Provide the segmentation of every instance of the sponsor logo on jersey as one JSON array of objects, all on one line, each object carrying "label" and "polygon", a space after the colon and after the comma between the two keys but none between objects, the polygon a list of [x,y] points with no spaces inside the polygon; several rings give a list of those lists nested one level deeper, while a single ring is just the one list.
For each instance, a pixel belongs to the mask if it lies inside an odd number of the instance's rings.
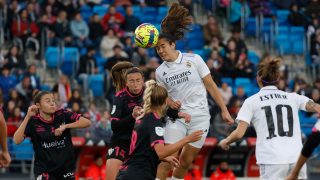
[{"label": "sponsor logo on jersey", "polygon": [[155,131],[158,136],[163,136],[164,134],[164,129],[161,127],[155,127]]},{"label": "sponsor logo on jersey", "polygon": [[62,140],[58,141],[57,140],[50,142],[44,142],[42,143],[42,147],[46,149],[51,148],[56,148],[54,147],[58,148],[62,148],[65,147],[65,142],[66,138],[65,136]]},{"label": "sponsor logo on jersey", "polygon": [[74,173],[72,172],[68,172],[68,173],[64,175],[63,174],[64,178],[70,177],[73,177],[74,175]]},{"label": "sponsor logo on jersey", "polygon": [[163,76],[164,76],[168,73],[165,72],[163,72]]}]

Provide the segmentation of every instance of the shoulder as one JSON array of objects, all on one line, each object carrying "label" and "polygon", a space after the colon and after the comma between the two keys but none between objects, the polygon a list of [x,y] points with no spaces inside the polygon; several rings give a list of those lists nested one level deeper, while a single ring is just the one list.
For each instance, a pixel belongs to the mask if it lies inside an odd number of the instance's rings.
[{"label": "shoulder", "polygon": [[190,53],[182,53],[182,54],[184,58],[188,57],[191,58],[189,57],[194,58],[198,55],[197,54],[191,53]]},{"label": "shoulder", "polygon": [[121,90],[116,93],[115,98],[120,98],[126,96],[127,94],[126,88],[125,88]]}]

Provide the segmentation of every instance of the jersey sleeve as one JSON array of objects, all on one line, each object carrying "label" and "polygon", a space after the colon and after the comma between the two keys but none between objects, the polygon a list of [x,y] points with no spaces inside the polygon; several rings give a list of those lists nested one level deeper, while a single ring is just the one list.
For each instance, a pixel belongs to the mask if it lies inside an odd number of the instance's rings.
[{"label": "jersey sleeve", "polygon": [[33,125],[34,121],[32,117],[31,117],[28,122],[25,129],[24,134],[25,137],[31,137],[32,136],[32,132],[34,132],[32,128],[33,128]]},{"label": "jersey sleeve", "polygon": [[306,105],[311,99],[308,98],[308,97],[301,95],[295,93],[295,98],[297,106],[300,110],[306,111]]},{"label": "jersey sleeve", "polygon": [[150,122],[149,128],[150,140],[151,145],[150,143],[151,148],[155,148],[153,147],[157,144],[164,144],[164,130],[163,125],[160,119],[155,119],[152,121],[152,125]]},{"label": "jersey sleeve", "polygon": [[195,61],[196,67],[199,74],[201,78],[203,78],[207,75],[210,74],[210,71],[208,67],[204,61],[200,56],[196,54],[195,57],[196,58]]},{"label": "jersey sleeve", "polygon": [[252,104],[247,98],[243,104],[238,113],[236,120],[237,122],[242,121],[246,122],[246,123],[250,124],[251,121],[253,116],[253,109]]},{"label": "jersey sleeve", "polygon": [[160,71],[161,70],[157,69],[155,74],[156,82],[160,85],[161,85],[165,87],[165,84],[162,78],[161,79]]},{"label": "jersey sleeve", "polygon": [[81,114],[73,113],[75,112],[69,111],[64,109],[63,111],[64,117],[65,115],[65,120],[67,124],[72,123],[79,120],[81,116]]},{"label": "jersey sleeve", "polygon": [[114,103],[112,108],[111,117],[111,126],[114,131],[114,129],[118,129],[122,126],[129,122],[134,121],[134,117],[133,119],[131,112],[129,115],[123,116],[123,114],[122,110],[125,106],[124,107],[124,103],[121,99],[121,98],[116,96],[114,99]]}]

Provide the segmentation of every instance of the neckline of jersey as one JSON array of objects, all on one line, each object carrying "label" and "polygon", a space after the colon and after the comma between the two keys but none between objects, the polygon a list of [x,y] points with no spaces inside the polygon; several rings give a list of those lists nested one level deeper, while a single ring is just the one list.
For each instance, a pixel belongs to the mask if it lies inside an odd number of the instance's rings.
[{"label": "neckline of jersey", "polygon": [[272,85],[268,86],[266,86],[261,88],[260,90],[278,90],[278,88],[276,86]]},{"label": "neckline of jersey", "polygon": [[128,94],[130,97],[137,97],[141,96],[144,91],[144,88],[142,88],[141,92],[140,92],[137,94],[132,94],[126,86],[125,90]]},{"label": "neckline of jersey", "polygon": [[177,59],[171,62],[165,61],[164,62],[168,65],[175,64],[173,63],[177,64],[181,64],[183,57],[183,53],[182,55],[181,51],[178,50],[179,55],[178,55]]},{"label": "neckline of jersey", "polygon": [[42,116],[41,117],[40,114],[36,115],[37,118],[40,118],[38,119],[47,124],[52,124],[54,121],[54,113],[51,117],[51,120],[49,121],[45,120]]}]

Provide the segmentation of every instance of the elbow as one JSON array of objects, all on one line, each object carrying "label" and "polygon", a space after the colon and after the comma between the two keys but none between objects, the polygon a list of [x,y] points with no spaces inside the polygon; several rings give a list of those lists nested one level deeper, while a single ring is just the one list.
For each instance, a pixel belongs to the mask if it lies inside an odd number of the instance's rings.
[{"label": "elbow", "polygon": [[92,125],[91,121],[87,119],[86,123],[85,124],[85,128],[87,128],[91,126]]},{"label": "elbow", "polygon": [[160,153],[157,154],[160,160],[162,160],[168,156],[165,156],[165,154],[160,152]]},{"label": "elbow", "polygon": [[23,141],[19,138],[18,138],[16,134],[14,134],[13,141],[17,146],[19,144]]}]

